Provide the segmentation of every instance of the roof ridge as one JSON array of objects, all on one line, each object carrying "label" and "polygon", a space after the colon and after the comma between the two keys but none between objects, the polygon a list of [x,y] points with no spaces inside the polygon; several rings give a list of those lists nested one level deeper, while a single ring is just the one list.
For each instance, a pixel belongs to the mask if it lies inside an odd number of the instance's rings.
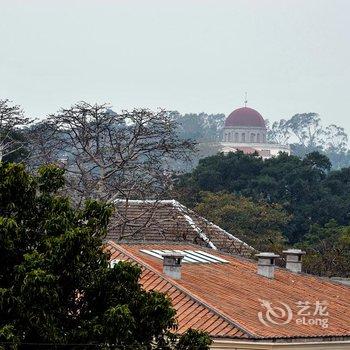
[{"label": "roof ridge", "polygon": [[229,316],[222,312],[214,308],[207,303],[199,297],[193,293],[189,291],[184,287],[180,286],[175,280],[168,278],[163,275],[158,271],[147,263],[142,260],[131,253],[118,244],[111,240],[107,242],[117,249],[119,249],[121,252],[156,274],[164,280],[171,284],[180,291],[187,295],[193,300],[205,307],[218,316],[247,335],[247,336],[255,339],[259,338],[259,336],[249,331],[244,327],[238,324],[232,320]]},{"label": "roof ridge", "polygon": [[255,251],[256,251],[256,249],[248,244],[237,237],[228,232],[219,226],[215,224],[201,215],[197,213],[193,210],[186,207],[179,203],[181,205],[184,207],[190,212],[200,217],[203,221],[209,225],[211,225],[217,229],[221,232],[229,237],[234,240],[237,241],[243,245]]},{"label": "roof ridge", "polygon": [[216,229],[234,241],[249,249],[253,251],[257,251],[256,249],[248,244],[237,237],[228,232],[219,226],[208,220],[204,217],[193,210],[187,207],[178,201],[174,199],[129,199],[115,198],[112,202],[128,202],[142,204],[149,204],[158,203],[162,204],[171,205],[175,209],[179,211],[186,221],[190,226],[199,236],[203,241],[209,245],[211,249],[218,250],[218,249],[208,236],[206,234],[203,229],[201,229],[187,213],[192,214],[200,218],[203,222],[212,227]]},{"label": "roof ridge", "polygon": [[169,199],[164,200],[150,199],[130,199],[117,198],[113,199],[113,202],[125,202],[142,203],[161,203],[170,204],[175,200],[173,199],[169,200]]},{"label": "roof ridge", "polygon": [[203,231],[193,220],[190,216],[185,213],[189,210],[186,206],[183,205],[179,202],[173,199],[172,202],[173,207],[179,211],[183,216],[187,222],[198,234],[203,240],[206,243],[214,250],[218,250],[216,246],[211,241]]}]

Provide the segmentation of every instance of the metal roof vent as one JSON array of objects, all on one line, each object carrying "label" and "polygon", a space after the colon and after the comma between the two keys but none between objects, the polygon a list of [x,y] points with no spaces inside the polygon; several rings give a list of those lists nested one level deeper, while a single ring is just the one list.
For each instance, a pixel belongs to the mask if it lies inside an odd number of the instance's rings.
[{"label": "metal roof vent", "polygon": [[168,252],[170,253],[165,253],[161,256],[163,256],[163,273],[170,277],[174,279],[181,279],[181,263],[184,256],[183,254],[174,252]]},{"label": "metal roof vent", "polygon": [[279,257],[280,256],[276,254],[271,252],[263,252],[255,255],[258,257],[258,274],[265,277],[272,279],[274,278],[275,263],[275,259]]},{"label": "metal roof vent", "polygon": [[302,269],[302,256],[306,254],[305,252],[299,249],[289,249],[282,252],[286,255],[286,268],[291,271],[297,273],[301,273]]}]

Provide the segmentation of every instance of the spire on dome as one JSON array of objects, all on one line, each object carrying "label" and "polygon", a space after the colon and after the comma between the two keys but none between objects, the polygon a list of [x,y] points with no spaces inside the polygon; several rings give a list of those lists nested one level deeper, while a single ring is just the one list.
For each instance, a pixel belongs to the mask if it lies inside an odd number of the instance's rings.
[{"label": "spire on dome", "polygon": [[248,101],[247,98],[247,92],[245,92],[245,97],[244,104],[246,108],[247,106]]}]

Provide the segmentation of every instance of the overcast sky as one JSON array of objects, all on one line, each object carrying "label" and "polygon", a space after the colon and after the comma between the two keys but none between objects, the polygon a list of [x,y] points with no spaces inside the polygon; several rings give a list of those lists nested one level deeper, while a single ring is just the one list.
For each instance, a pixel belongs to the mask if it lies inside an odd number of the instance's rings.
[{"label": "overcast sky", "polygon": [[260,111],[266,119],[275,120],[303,112],[319,112],[325,124],[334,123],[344,126],[350,133],[350,98],[349,94],[350,72],[350,0],[344,0],[175,0],[150,1],[86,0],[77,1],[53,0],[0,0],[0,98],[8,98],[23,106],[27,113],[36,117],[42,117],[80,100],[91,102],[109,102],[117,110],[135,107],[163,108],[188,112],[228,113],[243,104],[244,92],[248,92],[248,105]]}]

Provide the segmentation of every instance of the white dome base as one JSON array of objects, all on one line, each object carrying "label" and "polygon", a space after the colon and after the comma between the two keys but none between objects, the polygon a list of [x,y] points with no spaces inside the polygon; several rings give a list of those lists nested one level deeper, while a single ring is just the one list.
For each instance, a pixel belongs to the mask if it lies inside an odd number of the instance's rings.
[{"label": "white dome base", "polygon": [[227,142],[221,142],[222,150],[224,153],[235,152],[239,150],[243,151],[243,153],[248,154],[253,154],[256,150],[263,159],[267,159],[278,155],[283,152],[289,155],[291,153],[289,145],[283,145],[271,143],[251,143],[247,142],[243,143]]}]

